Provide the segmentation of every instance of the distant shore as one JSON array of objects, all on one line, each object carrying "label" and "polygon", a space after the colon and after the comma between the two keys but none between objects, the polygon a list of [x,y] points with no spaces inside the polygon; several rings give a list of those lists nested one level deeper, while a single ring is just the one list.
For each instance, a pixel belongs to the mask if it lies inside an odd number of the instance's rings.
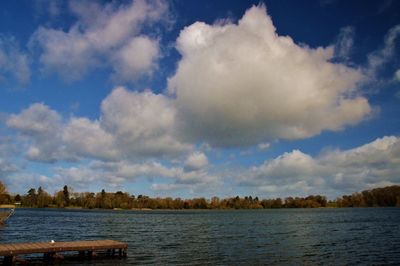
[{"label": "distant shore", "polygon": [[91,192],[87,192],[73,193],[71,188],[64,186],[63,189],[57,192],[52,196],[40,187],[37,190],[32,188],[24,195],[11,195],[3,193],[0,198],[0,204],[6,204],[4,208],[13,208],[9,206],[41,208],[45,207],[52,208],[79,209],[133,210],[141,211],[160,210],[213,210],[247,209],[316,208],[366,207],[400,207],[400,186],[391,186],[367,190],[349,195],[345,195],[334,200],[327,200],[327,197],[322,195],[310,195],[306,197],[290,197],[282,198],[262,199],[256,196],[233,197],[221,199],[217,197],[213,197],[208,199],[203,197],[188,199],[166,197],[162,198],[158,197],[154,198],[144,195],[132,195],[126,192],[119,191],[115,192],[106,192],[104,189],[100,192],[95,193]]}]

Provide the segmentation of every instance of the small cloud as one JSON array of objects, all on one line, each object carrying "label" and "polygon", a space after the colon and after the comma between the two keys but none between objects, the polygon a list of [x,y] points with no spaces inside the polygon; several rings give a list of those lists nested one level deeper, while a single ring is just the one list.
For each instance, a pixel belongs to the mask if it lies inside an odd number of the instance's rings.
[{"label": "small cloud", "polygon": [[157,61],[160,56],[160,50],[158,41],[149,38],[145,36],[139,36],[133,38],[124,46],[120,50],[116,52],[113,58],[113,67],[115,71],[113,78],[116,80],[124,82],[125,81],[136,81],[139,77],[148,75],[149,77],[157,67]]},{"label": "small cloud", "polygon": [[33,1],[34,6],[33,4],[34,14],[35,18],[38,18],[42,16],[47,15],[51,18],[53,19],[59,17],[62,12],[64,5],[63,7],[64,2],[61,0],[35,0],[37,1]]},{"label": "small cloud", "polygon": [[187,159],[185,163],[185,170],[190,171],[194,171],[199,170],[203,168],[208,165],[208,160],[205,154],[201,152],[194,152],[196,153],[192,153]]},{"label": "small cloud", "polygon": [[182,189],[188,187],[188,185],[187,184],[183,184],[165,183],[155,183],[151,185],[151,190],[156,191],[174,191]]},{"label": "small cloud", "polygon": [[80,107],[80,103],[78,102],[74,102],[70,104],[70,109],[73,113],[74,112],[78,111]]},{"label": "small cloud", "polygon": [[354,27],[348,26],[340,29],[340,32],[337,38],[335,45],[335,57],[339,59],[344,61],[348,61],[350,59],[350,55],[352,51],[354,42],[354,38],[355,32]]},{"label": "small cloud", "polygon": [[[383,66],[395,58],[397,40],[400,35],[400,24],[391,28],[386,35],[384,41],[384,46],[380,49],[373,52],[368,55],[368,64],[364,71],[366,75],[371,77],[371,80],[376,79],[377,75]],[[396,74],[397,76],[397,71]]]},{"label": "small cloud", "polygon": [[30,82],[31,74],[28,55],[21,50],[15,38],[11,37],[5,37],[0,34],[0,84],[4,83],[8,86],[12,87],[19,86],[26,86]]},{"label": "small cloud", "polygon": [[262,143],[258,144],[258,149],[261,150],[265,150],[269,148],[270,147],[270,143]]},{"label": "small cloud", "polygon": [[400,69],[399,69],[395,72],[394,77],[395,80],[400,82]]}]

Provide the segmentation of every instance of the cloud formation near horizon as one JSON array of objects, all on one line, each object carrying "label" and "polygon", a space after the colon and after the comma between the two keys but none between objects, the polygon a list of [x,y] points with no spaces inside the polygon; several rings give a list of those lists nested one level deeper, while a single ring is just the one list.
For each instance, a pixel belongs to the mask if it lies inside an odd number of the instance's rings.
[{"label": "cloud formation near horizon", "polygon": [[396,184],[400,183],[400,138],[393,136],[384,136],[364,145],[348,150],[329,150],[317,156],[313,157],[298,150],[287,152],[271,160],[267,160],[261,166],[255,166],[242,173],[245,178],[239,178],[238,182],[245,186],[255,186],[260,191],[274,195],[300,196],[304,195],[321,193],[331,195],[338,195],[337,191],[351,193],[365,189]]}]

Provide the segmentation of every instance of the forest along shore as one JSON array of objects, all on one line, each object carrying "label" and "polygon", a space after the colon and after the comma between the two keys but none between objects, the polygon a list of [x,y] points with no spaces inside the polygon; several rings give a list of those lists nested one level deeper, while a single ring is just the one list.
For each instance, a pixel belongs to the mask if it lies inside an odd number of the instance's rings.
[{"label": "forest along shore", "polygon": [[108,209],[122,210],[141,210],[164,209],[257,209],[284,208],[310,208],[333,207],[400,207],[400,186],[390,186],[368,190],[340,197],[335,200],[327,200],[326,196],[316,195],[312,195],[305,197],[293,197],[266,199],[261,199],[257,196],[233,197],[221,199],[217,197],[213,197],[209,199],[203,198],[184,199],[167,197],[165,198],[153,198],[143,195],[135,196],[123,191],[111,192],[106,192],[104,189],[100,192],[95,193],[91,192],[75,192],[69,187],[65,185],[63,189],[51,195],[40,187],[37,189],[31,188],[23,195],[9,193],[4,184],[0,182],[0,204],[12,204],[8,206],[43,208],[49,207],[62,208]]}]

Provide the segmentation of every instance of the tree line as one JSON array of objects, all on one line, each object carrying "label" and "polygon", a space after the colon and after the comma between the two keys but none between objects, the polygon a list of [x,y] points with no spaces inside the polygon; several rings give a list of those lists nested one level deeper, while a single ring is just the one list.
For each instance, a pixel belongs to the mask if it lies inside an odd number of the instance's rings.
[{"label": "tree line", "polygon": [[45,191],[42,187],[29,189],[25,195],[12,195],[8,193],[4,184],[0,182],[0,204],[19,204],[23,207],[35,207],[39,208],[50,207],[76,207],[92,209],[98,208],[101,209],[261,209],[284,208],[308,208],[331,207],[384,207],[395,206],[400,207],[400,186],[392,186],[367,190],[349,195],[345,195],[333,201],[328,201],[325,196],[317,195],[312,195],[305,197],[293,197],[269,199],[261,199],[251,196],[239,197],[239,196],[222,199],[215,197],[208,199],[202,197],[190,199],[173,198],[169,197],[163,198],[153,198],[143,195],[135,196],[123,191],[111,192],[101,191],[96,193],[90,192],[74,192],[70,187],[66,186],[52,195]]},{"label": "tree line", "polygon": [[354,193],[351,195],[345,195],[337,199],[336,203],[338,207],[392,207],[397,206],[395,207],[400,207],[400,186],[393,185],[395,186],[389,186],[381,188],[377,188],[369,190],[365,190],[359,193]]}]

